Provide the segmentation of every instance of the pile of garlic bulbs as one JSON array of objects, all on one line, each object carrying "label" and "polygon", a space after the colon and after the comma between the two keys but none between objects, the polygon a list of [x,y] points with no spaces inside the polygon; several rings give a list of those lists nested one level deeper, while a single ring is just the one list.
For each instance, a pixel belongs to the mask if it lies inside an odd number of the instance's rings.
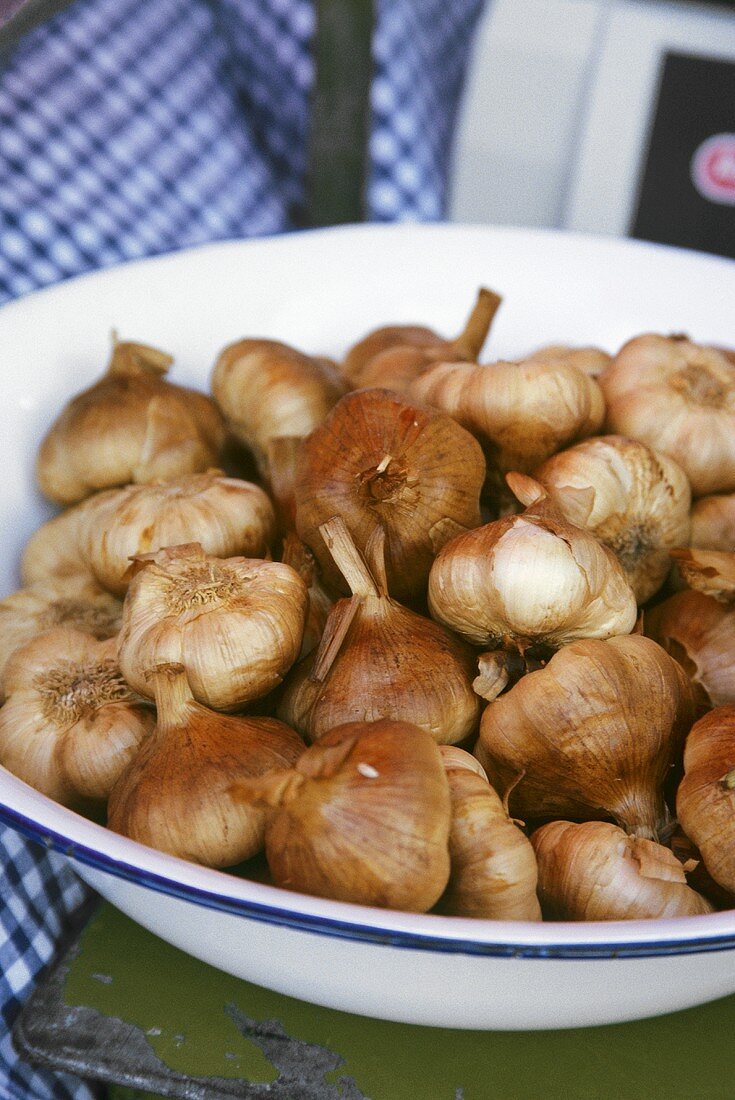
[{"label": "pile of garlic bulbs", "polygon": [[[39,446],[37,480],[47,498],[66,508],[32,535],[22,558],[24,588],[0,602],[0,763],[43,793],[137,841],[204,865],[254,874],[279,887],[355,903],[473,918],[603,920],[701,914],[735,904],[735,354],[679,336],[638,335],[613,356],[597,348],[543,347],[512,361],[477,362],[501,298],[483,287],[461,335],[451,340],[423,326],[392,325],[372,331],[348,349],[341,363],[270,340],[241,339],[222,350],[213,368],[211,399],[167,380],[171,357],[156,349],[115,339],[111,364],[101,380],[68,403]],[[222,470],[228,434],[251,451],[260,484]]]}]

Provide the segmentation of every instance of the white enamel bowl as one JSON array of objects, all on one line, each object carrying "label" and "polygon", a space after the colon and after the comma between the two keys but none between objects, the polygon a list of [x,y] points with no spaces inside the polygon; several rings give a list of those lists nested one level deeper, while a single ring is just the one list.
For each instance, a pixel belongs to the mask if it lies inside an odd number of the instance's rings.
[{"label": "white enamel bowl", "polygon": [[[16,563],[27,535],[50,513],[33,490],[32,461],[41,434],[66,397],[95,380],[108,356],[109,330],[162,347],[176,356],[172,379],[205,387],[215,354],[223,345],[245,334],[279,338],[311,351],[337,355],[369,328],[389,321],[426,323],[447,334],[458,330],[481,283],[505,295],[487,351],[488,358],[514,357],[545,342],[596,343],[612,350],[639,331],[686,332],[699,341],[734,344],[735,263],[642,244],[551,233],[488,228],[410,226],[349,228],[253,242],[227,243],[124,266],[75,280],[7,306],[0,312],[4,399],[0,407],[0,525],[3,541],[2,593],[17,586]],[[304,1000],[366,1015],[421,1024],[488,1029],[558,1028],[630,1020],[691,1006],[735,991],[735,912],[669,921],[592,923],[504,923],[396,913],[311,898],[252,883],[164,855],[109,832],[50,801],[0,768],[0,818],[71,859],[79,875],[124,912],[167,941],[230,973]]]}]

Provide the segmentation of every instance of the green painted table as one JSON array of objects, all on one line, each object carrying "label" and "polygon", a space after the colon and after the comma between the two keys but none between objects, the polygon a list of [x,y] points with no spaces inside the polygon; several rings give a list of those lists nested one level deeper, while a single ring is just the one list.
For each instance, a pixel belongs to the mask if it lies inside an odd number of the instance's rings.
[{"label": "green painted table", "polygon": [[453,1031],[375,1021],[309,1005],[265,990],[212,969],[157,939],[109,906],[103,905],[69,954],[34,994],[14,1030],[15,1043],[33,1060],[116,1084],[111,1093],[115,1100],[165,1095],[201,1100],[235,1097],[262,1100],[487,1100],[732,1100],[735,1095],[735,997],[653,1020],[586,1030],[522,1033]]}]

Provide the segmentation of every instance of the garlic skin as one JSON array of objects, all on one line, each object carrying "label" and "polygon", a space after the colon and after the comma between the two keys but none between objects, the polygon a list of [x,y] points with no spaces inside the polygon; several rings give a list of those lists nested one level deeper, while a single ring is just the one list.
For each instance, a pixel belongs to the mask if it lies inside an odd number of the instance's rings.
[{"label": "garlic skin", "polygon": [[607,430],[647,444],[670,456],[683,468],[689,479],[695,496],[735,490],[735,364],[720,349],[697,344],[682,336],[667,337],[646,333],[627,342],[600,378],[607,406]]},{"label": "garlic skin", "polygon": [[730,552],[735,551],[735,493],[718,495],[706,496],[694,502],[691,515],[691,535],[690,544],[692,548]]},{"label": "garlic skin", "polygon": [[89,563],[83,557],[81,546],[81,537],[87,514],[87,501],[69,508],[43,523],[31,536],[24,549],[21,560],[21,575],[24,586],[51,584],[58,588],[68,588],[71,594],[83,589],[100,589]]},{"label": "garlic skin", "polygon": [[363,552],[376,527],[385,531],[386,563],[389,593],[402,603],[423,597],[431,564],[439,548],[458,531],[480,524],[479,498],[486,471],[481,449],[472,436],[449,417],[407,402],[388,390],[361,390],[343,397],[322,425],[303,442],[302,465],[296,486],[298,535],[314,551],[327,586],[344,593],[345,586],[318,528],[336,515],[342,516],[359,550]]},{"label": "garlic skin", "polygon": [[528,674],[484,710],[475,753],[494,787],[508,802],[511,816],[524,820],[566,818],[581,820],[610,817],[629,832],[654,839],[669,820],[662,790],[695,715],[690,683],[680,666],[651,640],[638,634],[606,640],[578,641],[558,651],[543,669]]},{"label": "garlic skin", "polygon": [[350,722],[369,722],[392,719],[413,724],[428,732],[438,743],[459,742],[477,730],[481,702],[473,690],[474,658],[471,649],[438,624],[403,607],[387,595],[380,538],[368,546],[369,567],[358,553],[342,520],[337,517],[321,528],[322,536],[354,595],[337,603],[329,615],[319,648],[299,663],[289,676],[278,709],[278,716],[298,730],[309,741],[318,740],[334,727]]},{"label": "garlic skin", "polygon": [[274,719],[225,716],[210,710],[194,700],[182,665],[163,665],[152,673],[151,680],[158,716],[154,731],[116,783],[109,800],[108,827],[148,846],[213,868],[228,867],[250,858],[263,848],[267,812],[264,808],[233,801],[227,792],[234,781],[293,766],[305,748],[297,733]]},{"label": "garlic skin", "polygon": [[169,355],[145,345],[118,341],[115,337],[108,371],[98,382],[69,401],[44,438],[37,457],[37,480],[42,493],[54,502],[71,505],[96,491],[135,482],[144,482],[203,471],[216,463],[225,440],[224,422],[214,403],[204,394],[168,382],[164,377],[173,361]]},{"label": "garlic skin", "polygon": [[595,821],[578,824],[567,821],[554,821],[532,833],[531,840],[538,862],[539,894],[545,917],[554,920],[588,920],[665,919],[673,917],[695,916],[712,912],[714,908],[708,900],[688,886],[683,867],[670,850],[652,841],[627,835],[623,830],[607,822]]},{"label": "garlic skin", "polygon": [[667,651],[683,668],[694,685],[701,707],[718,706],[735,703],[735,667],[732,656],[735,651],[735,609],[724,605],[712,597],[692,590],[686,590],[676,594],[647,612],[644,618],[645,633]]},{"label": "garlic skin", "polygon": [[438,747],[427,733],[402,721],[346,724],[329,732],[301,756],[292,770],[233,785],[233,797],[275,808],[266,825],[266,852],[274,883],[280,887],[347,902],[425,913],[438,901],[449,879],[450,795]]},{"label": "garlic skin", "polygon": [[296,571],[306,585],[308,592],[308,608],[299,657],[304,658],[319,644],[330,612],[334,602],[326,591],[321,583],[313,554],[294,532],[289,532],[284,540],[281,560]]},{"label": "garlic skin", "polygon": [[81,631],[98,640],[114,637],[120,629],[122,604],[109,594],[95,588],[80,588],[78,593],[71,594],[68,586],[45,583],[22,589],[0,601],[0,703],[4,698],[4,671],[11,654],[18,648],[45,631],[62,626]]},{"label": "garlic skin", "polygon": [[251,483],[223,476],[218,470],[205,473],[146,485],[133,485],[96,496],[86,503],[80,536],[81,552],[99,583],[114,594],[123,595],[128,587],[131,558],[160,549],[196,541],[212,556],[223,557],[235,556],[262,557],[274,538],[275,518],[271,503],[263,490]]},{"label": "garlic skin", "polygon": [[38,636],[12,654],[5,668],[6,703],[0,711],[0,763],[19,778],[65,806],[77,808],[90,801],[104,801],[116,781],[154,725],[154,714],[125,684],[115,658],[115,639],[101,641],[64,626]]},{"label": "garlic skin", "polygon": [[411,387],[410,396],[450,415],[478,439],[487,455],[489,468],[500,475],[513,471],[528,473],[557,451],[600,430],[604,417],[604,401],[597,382],[565,359],[531,359],[519,362],[500,362],[483,365],[463,363],[440,363],[423,374]]},{"label": "garlic skin", "polygon": [[603,638],[629,633],[635,625],[637,612],[635,596],[615,555],[588,532],[567,522],[541,485],[522,475],[512,474],[506,478],[511,489],[527,508],[519,515],[508,516],[454,538],[439,553],[429,573],[428,603],[432,616],[473,643],[494,648],[525,648],[535,643],[557,648],[579,638]]},{"label": "garlic skin", "polygon": [[500,799],[487,780],[477,760],[468,753],[451,746],[440,746],[450,790],[452,817],[449,841],[451,872],[449,883],[439,905],[440,911],[446,915],[503,920],[541,920],[541,912],[536,893],[537,871],[535,855],[529,840],[509,818]]},{"label": "garlic skin", "polygon": [[735,603],[735,553],[729,552],[682,549],[671,550],[671,556],[677,566],[679,574],[689,588],[710,595],[722,603],[728,605]]},{"label": "garlic skin", "polygon": [[329,360],[309,356],[283,343],[264,339],[243,339],[229,345],[220,353],[214,368],[211,382],[213,395],[234,435],[252,450],[262,475],[269,478],[269,446],[273,440],[283,437],[302,439],[321,423],[344,392],[345,386],[336,368]]},{"label": "garlic skin", "polygon": [[370,333],[347,353],[342,369],[353,388],[379,387],[402,393],[408,393],[412,382],[435,362],[475,361],[480,353],[495,315],[501,303],[501,297],[486,288],[480,288],[475,305],[463,331],[455,340],[444,340],[428,329],[411,326],[389,326]]},{"label": "garlic skin", "polygon": [[640,443],[617,436],[590,438],[551,457],[534,472],[534,478],[544,486],[567,520],[590,531],[597,539],[612,550],[622,565],[639,603],[644,603],[661,587],[670,570],[669,550],[689,542],[691,494],[686,474],[673,460]]},{"label": "garlic skin", "polygon": [[731,894],[735,893],[735,706],[723,706],[710,711],[693,726],[687,739],[684,755],[685,774],[678,789],[676,801],[677,815],[685,832],[699,849],[708,872],[717,883]]},{"label": "garlic skin", "polygon": [[184,666],[195,699],[213,709],[230,711],[263,696],[279,685],[299,654],[307,608],[307,588],[297,573],[285,564],[237,557],[222,559],[207,555],[197,543],[162,550],[136,560],[138,571],[132,582],[123,608],[123,620],[118,642],[119,664],[128,683],[143,696],[152,696],[151,675],[157,666],[168,663]]},{"label": "garlic skin", "polygon": [[596,378],[608,367],[612,360],[612,355],[595,346],[546,345],[523,357],[523,361],[556,362],[560,360],[570,364],[587,375]]}]

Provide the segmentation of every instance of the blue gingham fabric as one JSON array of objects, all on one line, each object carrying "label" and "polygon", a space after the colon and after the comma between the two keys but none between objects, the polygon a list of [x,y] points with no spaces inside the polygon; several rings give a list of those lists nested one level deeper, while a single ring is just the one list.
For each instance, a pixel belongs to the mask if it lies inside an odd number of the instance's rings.
[{"label": "blue gingham fabric", "polygon": [[[303,222],[315,12],[309,0],[79,0],[27,35],[0,64],[0,303],[84,271],[213,240],[282,232]],[[472,33],[484,0],[377,0],[367,197],[369,219],[380,221],[437,219],[444,213],[452,134]],[[8,1034],[38,975],[80,912],[87,893],[60,858],[36,848],[7,827],[0,826],[0,1100],[91,1100],[100,1090],[67,1076],[34,1069],[17,1058]]]}]

